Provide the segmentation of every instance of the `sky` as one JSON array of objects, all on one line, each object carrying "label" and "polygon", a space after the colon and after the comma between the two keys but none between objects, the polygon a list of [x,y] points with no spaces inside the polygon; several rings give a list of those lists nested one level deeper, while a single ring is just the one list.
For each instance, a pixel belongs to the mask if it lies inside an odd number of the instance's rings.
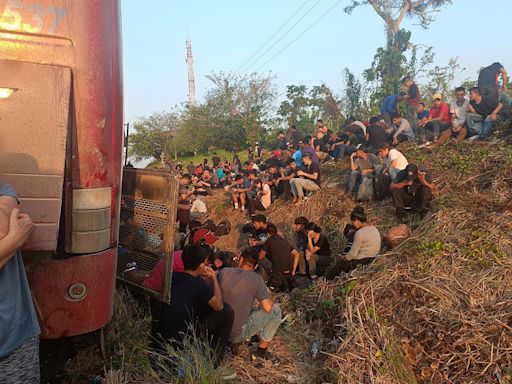
[{"label": "sky", "polygon": [[[277,76],[276,83],[279,93],[285,91],[285,87],[292,84],[317,85],[324,83],[340,94],[343,88],[342,70],[347,67],[357,75],[370,65],[377,48],[385,44],[384,23],[368,5],[357,9],[349,16],[342,9],[350,0],[154,0],[148,1],[122,0],[125,121],[130,122],[158,111],[166,111],[188,99],[188,82],[185,58],[185,41],[190,35],[194,56],[197,93],[199,100],[211,84],[205,76],[213,72],[270,73]],[[428,30],[424,30],[412,20],[406,19],[402,27],[412,31],[412,43],[434,47],[436,65],[445,66],[451,57],[456,57],[465,71],[459,75],[459,79],[476,78],[478,69],[499,60],[512,73],[512,53],[505,32],[509,28],[512,0],[453,0],[453,4],[442,9]],[[288,24],[244,67],[239,69],[289,18]],[[264,52],[276,42],[275,46]]]}]

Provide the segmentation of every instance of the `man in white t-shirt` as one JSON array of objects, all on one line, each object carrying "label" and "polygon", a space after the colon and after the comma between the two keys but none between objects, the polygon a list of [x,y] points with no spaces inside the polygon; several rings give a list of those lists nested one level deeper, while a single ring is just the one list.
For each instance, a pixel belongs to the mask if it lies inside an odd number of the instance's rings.
[{"label": "man in white t-shirt", "polygon": [[466,123],[469,105],[470,105],[470,101],[466,97],[466,91],[464,87],[458,87],[455,91],[456,99],[450,105],[450,114],[452,122],[451,130],[443,131],[437,142],[437,145],[443,145],[452,137],[456,137],[456,143],[458,144],[466,138],[468,132]]},{"label": "man in white t-shirt", "polygon": [[204,197],[193,194],[191,197],[192,201],[193,201],[191,206],[190,213],[190,217],[195,220],[201,220],[207,216],[207,209],[206,205],[204,201]]},{"label": "man in white t-shirt", "polygon": [[380,148],[379,152],[379,156],[384,160],[385,168],[384,172],[390,175],[391,181],[394,181],[398,173],[406,168],[408,164],[408,160],[406,158],[401,152],[396,149],[391,149],[389,145],[386,144]]},{"label": "man in white t-shirt", "polygon": [[253,182],[253,191],[255,193],[253,197],[248,198],[249,212],[250,215],[254,215],[258,211],[263,211],[267,209],[271,204],[271,190],[269,184],[263,183],[261,179],[255,179]]}]

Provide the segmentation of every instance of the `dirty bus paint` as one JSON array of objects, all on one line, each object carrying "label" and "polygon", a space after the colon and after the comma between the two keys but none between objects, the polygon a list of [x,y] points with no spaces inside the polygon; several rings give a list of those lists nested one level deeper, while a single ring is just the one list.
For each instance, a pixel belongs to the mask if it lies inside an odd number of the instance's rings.
[{"label": "dirty bus paint", "polygon": [[111,318],[117,257],[123,126],[120,5],[118,0],[0,0],[0,89],[14,90],[0,100],[0,138],[6,159],[3,179],[15,187],[20,197],[22,211],[31,214],[36,229],[22,250],[39,320],[41,324],[43,338],[60,338],[94,331],[104,326]]}]

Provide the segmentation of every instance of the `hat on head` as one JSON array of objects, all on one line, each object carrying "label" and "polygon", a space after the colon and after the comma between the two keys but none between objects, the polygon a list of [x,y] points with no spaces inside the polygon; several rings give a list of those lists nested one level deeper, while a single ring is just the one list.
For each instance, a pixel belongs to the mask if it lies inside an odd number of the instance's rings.
[{"label": "hat on head", "polygon": [[365,150],[365,148],[363,144],[359,144],[356,146],[356,150]]},{"label": "hat on head", "polygon": [[407,180],[412,181],[413,181],[417,178],[418,174],[418,169],[417,165],[413,164],[409,164],[406,168],[407,176]]},{"label": "hat on head", "polygon": [[209,245],[213,245],[218,239],[218,237],[213,233],[207,229],[203,228],[198,230],[194,233],[194,234],[191,241],[193,244],[200,244],[203,240]]},{"label": "hat on head", "polygon": [[442,100],[442,95],[438,93],[437,93],[432,96],[432,100],[438,100],[436,99]]},{"label": "hat on head", "polygon": [[381,116],[373,116],[369,119],[369,123],[372,124],[374,124],[378,122],[382,119]]}]

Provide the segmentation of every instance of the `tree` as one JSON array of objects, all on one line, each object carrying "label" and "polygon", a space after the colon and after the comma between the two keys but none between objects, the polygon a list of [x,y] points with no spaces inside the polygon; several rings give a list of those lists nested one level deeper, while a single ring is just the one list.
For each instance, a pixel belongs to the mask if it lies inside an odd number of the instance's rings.
[{"label": "tree", "polygon": [[368,107],[365,101],[366,97],[364,88],[360,80],[347,68],[345,68],[344,73],[345,87],[344,91],[344,95],[342,99],[343,110],[347,117],[357,117],[362,116],[367,114]]},{"label": "tree", "polygon": [[134,125],[135,131],[129,138],[129,155],[133,157],[137,162],[145,159],[153,159],[165,161],[169,161],[171,156],[173,137],[179,124],[179,117],[177,112],[156,112],[150,116],[139,119]]},{"label": "tree", "polygon": [[350,14],[355,9],[361,6],[367,5],[371,5],[377,15],[383,19],[386,25],[386,29],[388,41],[388,48],[393,42],[394,38],[399,32],[401,28],[401,24],[406,16],[418,21],[423,28],[427,29],[435,19],[434,16],[443,6],[451,4],[452,0],[352,0],[350,4],[344,9],[346,13]]},{"label": "tree", "polygon": [[241,146],[263,140],[272,122],[271,120],[273,105],[276,95],[272,77],[255,74],[244,76],[235,76],[223,73],[213,73],[206,77],[213,83],[213,87],[205,93],[205,101],[197,107],[190,107],[183,117],[182,122],[176,136],[179,148],[204,151],[213,145],[216,147],[231,148],[235,146]]}]

